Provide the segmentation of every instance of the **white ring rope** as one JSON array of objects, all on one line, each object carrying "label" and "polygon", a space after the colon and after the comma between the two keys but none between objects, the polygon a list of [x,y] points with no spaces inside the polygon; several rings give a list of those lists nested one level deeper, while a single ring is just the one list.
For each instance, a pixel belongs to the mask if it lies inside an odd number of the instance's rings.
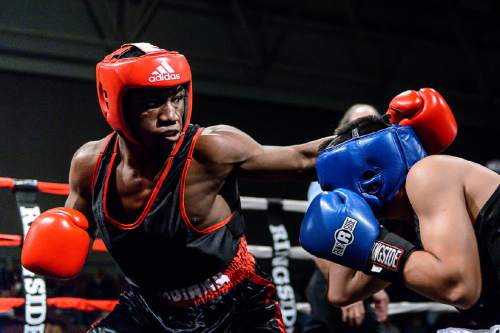
[{"label": "white ring rope", "polygon": [[[247,210],[268,210],[268,199],[264,198],[250,197],[241,196],[241,203],[242,209]],[[309,205],[308,201],[299,200],[283,199],[279,199],[283,206],[284,211],[301,213],[305,213]]]},{"label": "white ring rope", "polygon": [[[415,313],[428,311],[437,312],[453,312],[455,313],[459,311],[452,306],[444,304],[432,302],[393,302],[388,304],[388,315],[396,315],[406,313]],[[311,307],[309,303],[297,303],[297,311],[307,314],[310,314],[311,310]]]},{"label": "white ring rope", "polygon": [[[249,250],[256,258],[263,259],[268,259],[272,258],[273,251],[272,247],[268,246],[254,245],[248,245]],[[299,246],[290,247],[289,258],[293,259],[302,260],[310,260],[314,257]]]}]

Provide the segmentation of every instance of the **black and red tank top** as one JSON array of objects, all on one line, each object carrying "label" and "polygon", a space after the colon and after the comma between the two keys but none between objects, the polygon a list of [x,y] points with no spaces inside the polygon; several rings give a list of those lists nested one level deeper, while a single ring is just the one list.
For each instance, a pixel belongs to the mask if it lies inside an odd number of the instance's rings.
[{"label": "black and red tank top", "polygon": [[109,252],[129,281],[140,288],[157,290],[177,288],[190,285],[206,279],[225,269],[237,252],[240,239],[244,229],[244,225],[239,204],[229,217],[213,226],[202,230],[197,229],[189,222],[184,205],[184,197],[185,179],[196,141],[202,130],[198,125],[190,125],[167,159],[156,185],[142,213],[137,220],[131,223],[123,223],[111,217],[107,202],[108,185],[116,167],[119,158],[117,133],[111,134],[96,164],[93,182],[92,209],[95,221]]},{"label": "black and red tank top", "polygon": [[473,307],[461,312],[466,316],[471,318],[480,325],[481,328],[488,327],[500,323],[500,187],[499,185],[493,194],[481,209],[474,224],[474,229],[477,241],[480,260],[482,283],[482,288],[480,298]]}]

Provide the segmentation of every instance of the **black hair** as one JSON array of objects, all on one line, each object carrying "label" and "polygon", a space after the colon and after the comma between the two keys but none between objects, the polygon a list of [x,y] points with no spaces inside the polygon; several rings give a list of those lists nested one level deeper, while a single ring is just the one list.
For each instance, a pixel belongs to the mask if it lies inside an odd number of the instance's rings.
[{"label": "black hair", "polygon": [[337,128],[341,127],[345,125],[349,122],[350,122],[353,114],[360,110],[367,111],[371,112],[371,114],[379,114],[377,110],[372,105],[366,104],[355,104],[350,107],[346,111],[337,125]]},{"label": "black hair", "polygon": [[390,126],[390,123],[388,123],[388,116],[372,115],[360,118],[359,118],[349,122],[335,130],[334,136],[331,140],[327,140],[322,143],[319,148],[319,151],[325,150],[326,148],[338,145],[351,139],[360,136],[375,132]]}]

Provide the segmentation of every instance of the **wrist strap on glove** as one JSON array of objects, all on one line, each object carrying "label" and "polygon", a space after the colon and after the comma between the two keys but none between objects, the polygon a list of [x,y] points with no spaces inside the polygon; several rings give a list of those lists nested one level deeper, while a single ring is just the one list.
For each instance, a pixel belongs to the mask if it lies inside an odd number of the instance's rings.
[{"label": "wrist strap on glove", "polygon": [[367,274],[372,275],[384,280],[391,282],[403,281],[403,269],[406,261],[412,252],[417,249],[415,245],[396,234],[388,231],[385,228],[381,227],[379,235],[373,246],[367,266],[364,271]]}]

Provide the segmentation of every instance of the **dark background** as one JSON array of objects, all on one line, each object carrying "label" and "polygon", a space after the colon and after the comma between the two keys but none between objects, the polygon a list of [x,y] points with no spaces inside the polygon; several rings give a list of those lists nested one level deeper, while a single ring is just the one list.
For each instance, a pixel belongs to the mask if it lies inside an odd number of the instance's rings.
[{"label": "dark background", "polygon": [[[76,149],[85,142],[100,138],[110,131],[99,111],[95,89],[95,64],[113,49],[128,41],[147,41],[167,49],[178,50],[186,55],[192,66],[194,93],[193,122],[206,126],[223,123],[235,126],[248,133],[262,144],[277,145],[295,144],[330,134],[345,110],[353,103],[371,103],[383,112],[391,98],[403,90],[432,87],[440,91],[448,102],[457,118],[460,133],[447,153],[482,163],[500,157],[499,91],[500,61],[500,4],[495,0],[429,1],[375,1],[221,0],[217,1],[177,0],[83,0],[9,1],[1,0],[0,6],[0,176],[66,182],[71,158]],[[297,181],[277,183],[241,180],[241,193],[246,196],[305,199],[307,183]],[[5,190],[0,192],[0,233],[21,233],[13,196]],[[251,243],[270,244],[264,215],[252,214],[246,217]],[[44,209],[61,204],[62,200],[42,194],[40,201]],[[299,215],[290,218],[291,239],[296,246]],[[17,255],[18,250],[1,249],[1,255]]]}]

